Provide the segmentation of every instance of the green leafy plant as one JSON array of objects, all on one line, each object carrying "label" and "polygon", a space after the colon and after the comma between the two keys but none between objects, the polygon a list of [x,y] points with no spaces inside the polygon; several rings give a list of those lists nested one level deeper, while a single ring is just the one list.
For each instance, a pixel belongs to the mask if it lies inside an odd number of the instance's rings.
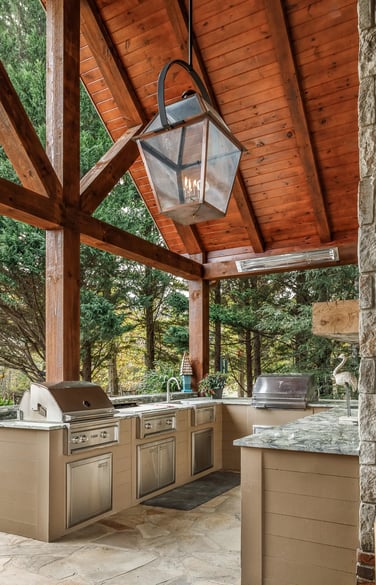
[{"label": "green leafy plant", "polygon": [[139,386],[139,393],[145,394],[149,394],[161,393],[166,392],[167,388],[167,382],[170,377],[176,376],[176,374],[173,367],[168,364],[161,362],[156,362],[155,369],[147,370],[144,374],[141,382]]},{"label": "green leafy plant", "polygon": [[207,374],[203,379],[199,381],[198,388],[199,394],[202,395],[212,397],[217,395],[221,393],[226,383],[227,376],[224,372],[218,372]]}]

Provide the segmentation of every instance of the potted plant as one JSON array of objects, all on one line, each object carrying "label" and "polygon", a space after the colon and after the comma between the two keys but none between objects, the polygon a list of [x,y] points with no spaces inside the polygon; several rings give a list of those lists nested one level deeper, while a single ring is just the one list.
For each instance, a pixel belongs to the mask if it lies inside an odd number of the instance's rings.
[{"label": "potted plant", "polygon": [[221,398],[226,381],[227,377],[225,373],[217,371],[219,372],[212,373],[207,374],[203,379],[199,381],[198,387],[198,391],[201,396],[208,396],[214,398]]}]

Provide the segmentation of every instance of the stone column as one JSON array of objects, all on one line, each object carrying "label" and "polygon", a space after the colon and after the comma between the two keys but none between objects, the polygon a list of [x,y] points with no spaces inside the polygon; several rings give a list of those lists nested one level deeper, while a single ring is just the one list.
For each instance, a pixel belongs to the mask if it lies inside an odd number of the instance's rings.
[{"label": "stone column", "polygon": [[357,557],[357,584],[375,584],[375,556],[374,527],[376,507],[376,316],[375,293],[376,265],[376,228],[375,205],[376,169],[376,43],[375,0],[358,0],[359,32],[360,49],[359,54],[359,147],[360,173],[358,213],[359,219],[359,258],[360,280],[359,292],[360,314],[360,354],[361,358],[359,382],[359,422],[360,444],[360,491],[359,546]]}]

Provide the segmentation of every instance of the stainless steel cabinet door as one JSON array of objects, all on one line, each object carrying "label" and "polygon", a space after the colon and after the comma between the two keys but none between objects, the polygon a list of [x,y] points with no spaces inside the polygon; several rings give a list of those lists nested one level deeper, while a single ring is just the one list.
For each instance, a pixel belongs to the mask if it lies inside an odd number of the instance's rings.
[{"label": "stainless steel cabinet door", "polygon": [[94,457],[92,457],[70,463],[67,464],[67,527],[73,526],[83,521],[111,510],[112,506],[112,453]]},{"label": "stainless steel cabinet door", "polygon": [[158,469],[159,465],[158,460],[159,452],[158,445],[153,443],[153,444],[138,446],[137,449],[138,480],[137,491],[137,496],[141,497],[158,489],[159,473]]},{"label": "stainless steel cabinet door", "polygon": [[137,489],[137,497],[142,497],[174,482],[175,480],[175,439],[172,438],[164,440],[137,446],[137,472],[138,476]]},{"label": "stainless steel cabinet door", "polygon": [[159,488],[163,487],[172,483],[175,481],[175,439],[170,440],[165,442],[159,446]]},{"label": "stainless steel cabinet door", "polygon": [[192,476],[213,466],[213,428],[197,431],[192,433]]}]

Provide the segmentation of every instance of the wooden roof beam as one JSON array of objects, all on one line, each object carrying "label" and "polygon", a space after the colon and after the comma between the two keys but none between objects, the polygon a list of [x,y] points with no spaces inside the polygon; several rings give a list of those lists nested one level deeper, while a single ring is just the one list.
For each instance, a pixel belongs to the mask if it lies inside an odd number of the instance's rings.
[{"label": "wooden roof beam", "polygon": [[202,265],[189,258],[182,256],[162,247],[142,239],[134,235],[115,227],[109,225],[104,222],[80,213],[77,217],[78,225],[81,235],[81,241],[86,244],[143,264],[168,272],[176,276],[184,278],[188,280],[200,280],[202,276]]},{"label": "wooden roof beam", "polygon": [[12,84],[2,63],[0,61],[0,84],[1,88],[0,101],[0,141],[8,158],[12,164],[23,186],[44,196],[52,197],[61,196],[62,189],[61,184],[20,100]]},{"label": "wooden roof beam", "polygon": [[[238,277],[239,278],[246,278],[254,275],[281,272],[287,272],[292,270],[291,267],[275,269],[274,267],[269,270],[262,270],[245,273],[239,273],[236,266],[236,260],[241,260],[252,257],[252,254],[239,254],[239,256],[234,256],[224,261],[210,261],[203,264],[203,279],[216,281],[214,280]],[[333,263],[334,262],[325,261],[314,264],[303,264],[294,266],[294,270],[299,270],[319,268],[341,265],[354,264],[358,263],[357,244],[356,240],[352,242],[344,241],[342,243],[336,242],[335,246],[338,247],[340,261]],[[273,254],[262,255],[265,259]]]},{"label": "wooden roof beam", "polygon": [[24,222],[39,228],[46,229],[56,229],[61,224],[62,210],[60,199],[55,198],[49,199],[29,189],[2,178],[0,178],[0,214],[10,217],[15,220]]},{"label": "wooden roof beam", "polygon": [[[239,171],[234,184],[233,195],[244,221],[244,226],[247,232],[249,240],[256,254],[264,251],[264,244],[262,235],[251,203],[247,195],[246,189],[242,178]],[[188,17],[183,0],[165,0],[166,9],[173,27],[178,42],[182,49],[187,48],[188,44]],[[219,107],[199,49],[193,34],[192,47],[192,58],[195,62],[193,65],[196,71],[204,82],[212,102],[213,107],[219,112]]]},{"label": "wooden roof beam", "polygon": [[108,151],[96,164],[81,180],[80,184],[81,194],[81,211],[92,214],[105,197],[118,182],[122,176],[126,173],[131,165],[139,155],[138,147],[133,138],[139,130],[140,126],[136,126],[125,132],[112,146]]},{"label": "wooden roof beam", "polygon": [[313,149],[307,120],[296,68],[290,43],[286,20],[281,1],[265,0],[265,6],[270,29],[274,42],[275,50],[279,65],[282,80],[286,95],[295,132],[298,149],[305,172],[314,213],[316,218],[318,234],[322,242],[329,242],[332,238],[322,189],[315,157]]},{"label": "wooden roof beam", "polygon": [[46,198],[33,191],[4,179],[0,178],[0,214],[22,221],[39,228],[52,230],[65,227],[81,231],[81,242],[97,248],[165,271],[188,280],[196,280],[202,277],[202,267],[200,263],[175,253],[92,217],[78,210],[74,207],[63,206],[60,200]]}]

